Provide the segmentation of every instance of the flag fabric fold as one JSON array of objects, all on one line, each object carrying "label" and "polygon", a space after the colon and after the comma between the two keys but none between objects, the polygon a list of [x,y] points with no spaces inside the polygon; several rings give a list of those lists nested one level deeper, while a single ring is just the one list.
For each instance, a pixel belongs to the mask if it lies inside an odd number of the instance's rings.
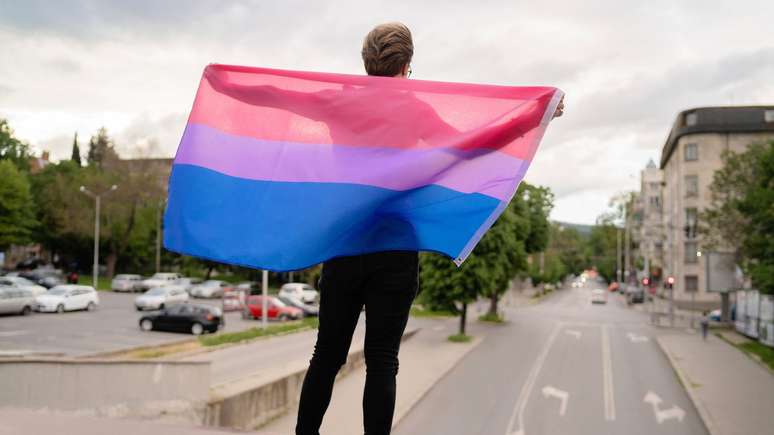
[{"label": "flag fabric fold", "polygon": [[211,64],[205,68],[189,119],[173,164],[169,182],[169,197],[164,219],[164,246],[172,251],[226,263],[277,271],[298,270],[334,257],[389,250],[416,250],[443,253],[460,265],[510,201],[527,170],[563,93],[553,87],[514,87],[423,81],[394,78],[280,70]]}]

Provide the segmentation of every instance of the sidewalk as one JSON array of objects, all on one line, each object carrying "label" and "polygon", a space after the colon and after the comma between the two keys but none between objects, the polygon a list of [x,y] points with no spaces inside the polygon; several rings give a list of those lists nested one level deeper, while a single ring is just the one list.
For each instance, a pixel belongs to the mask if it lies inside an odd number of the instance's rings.
[{"label": "sidewalk", "polygon": [[668,358],[708,429],[711,435],[759,435],[772,433],[774,429],[774,376],[767,370],[752,360],[741,351],[716,337],[710,335],[705,343],[698,334],[664,335],[657,338],[657,342]]},{"label": "sidewalk", "polygon": [[[452,343],[447,340],[448,336],[457,332],[458,318],[436,320],[436,325],[423,328],[411,339],[402,344],[400,354],[400,368],[397,381],[398,388],[393,428],[429,390],[469,352],[482,342],[487,330],[496,326],[485,325],[471,319],[468,324],[468,333],[476,337],[471,343]],[[366,367],[362,367],[336,382],[331,403],[325,416],[321,430],[322,435],[349,435],[362,434],[362,398]],[[282,417],[263,427],[257,434],[264,435],[286,435],[294,433],[297,407]]]}]

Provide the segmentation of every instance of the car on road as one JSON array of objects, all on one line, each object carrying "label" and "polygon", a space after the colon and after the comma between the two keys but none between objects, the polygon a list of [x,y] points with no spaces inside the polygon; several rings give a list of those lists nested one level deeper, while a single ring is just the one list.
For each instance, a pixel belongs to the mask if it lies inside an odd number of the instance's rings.
[{"label": "car on road", "polygon": [[64,278],[61,271],[50,266],[46,266],[27,271],[22,272],[18,275],[44,287],[49,289],[64,283]]},{"label": "car on road", "polygon": [[141,281],[137,285],[137,289],[141,291],[145,291],[157,287],[174,284],[181,276],[177,273],[155,273],[154,275],[147,279]]},{"label": "car on road", "polygon": [[16,314],[27,315],[34,309],[36,302],[33,293],[29,290],[12,287],[0,286],[0,314]]},{"label": "car on road", "polygon": [[198,285],[193,286],[190,290],[190,296],[198,298],[215,298],[222,297],[225,293],[233,290],[232,284],[219,280],[207,280]]},{"label": "car on road", "polygon": [[151,314],[147,314],[141,317],[139,321],[140,328],[144,331],[159,330],[177,332],[186,332],[195,335],[200,335],[205,332],[215,332],[224,325],[224,319],[222,311],[218,308],[204,305],[184,303],[172,306]]},{"label": "car on road", "polygon": [[626,298],[628,304],[644,303],[645,298],[645,290],[638,286],[629,284],[624,287],[624,294]]},{"label": "car on road", "polygon": [[139,286],[142,280],[142,276],[135,274],[117,274],[113,279],[111,283],[111,287],[112,291],[119,292],[133,292],[140,291]]},{"label": "car on road", "polygon": [[591,303],[594,304],[606,304],[607,300],[607,293],[606,291],[602,289],[596,288],[591,291]]},{"label": "car on road", "polygon": [[319,307],[315,305],[307,304],[295,298],[286,296],[278,296],[278,299],[284,303],[289,306],[295,307],[302,310],[304,317],[318,317],[319,313]]},{"label": "car on road", "polygon": [[46,288],[31,281],[25,278],[16,276],[17,277],[2,276],[4,277],[0,277],[0,286],[5,286],[10,287],[21,290],[26,290],[31,292],[33,296],[37,296],[43,294],[47,292]]},{"label": "car on road", "polygon": [[305,303],[313,303],[317,302],[318,296],[318,292],[310,285],[303,283],[286,283],[281,288],[279,292],[279,296],[293,297]]},{"label": "car on road", "polygon": [[135,300],[135,308],[139,311],[148,309],[153,310],[163,309],[172,305],[182,303],[188,301],[189,295],[182,286],[172,285],[159,287],[151,288],[142,295],[138,296]]},{"label": "car on road", "polygon": [[36,297],[36,310],[42,312],[56,312],[61,313],[65,311],[83,310],[92,311],[96,309],[99,304],[99,298],[95,289],[90,286],[69,284],[59,285],[51,289],[45,294]]},{"label": "car on road", "polygon": [[[283,302],[277,297],[269,296],[267,302],[267,318],[283,321],[301,319],[304,315],[302,310],[298,308],[289,306]],[[246,319],[258,319],[262,317],[263,305],[263,296],[258,295],[247,298],[242,314],[242,317]]]}]

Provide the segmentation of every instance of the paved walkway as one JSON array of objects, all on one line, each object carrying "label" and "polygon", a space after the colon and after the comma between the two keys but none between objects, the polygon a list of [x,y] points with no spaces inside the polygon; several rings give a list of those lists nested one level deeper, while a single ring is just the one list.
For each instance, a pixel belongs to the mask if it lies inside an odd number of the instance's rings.
[{"label": "paved walkway", "polygon": [[736,348],[716,337],[710,335],[705,343],[698,334],[661,335],[657,341],[666,354],[712,435],[760,435],[774,433],[774,375]]}]

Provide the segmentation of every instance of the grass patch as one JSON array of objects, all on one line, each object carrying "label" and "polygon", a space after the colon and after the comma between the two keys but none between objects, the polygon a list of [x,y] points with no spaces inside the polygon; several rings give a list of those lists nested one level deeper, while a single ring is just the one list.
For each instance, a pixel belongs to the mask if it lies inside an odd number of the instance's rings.
[{"label": "grass patch", "polygon": [[499,315],[497,314],[487,313],[480,316],[479,316],[478,320],[480,321],[493,323],[497,323],[499,324],[504,323],[504,319]]},{"label": "grass patch", "polygon": [[441,310],[437,311],[426,309],[420,306],[415,305],[411,307],[410,311],[410,315],[414,317],[457,317],[457,314],[450,311]]},{"label": "grass patch", "polygon": [[764,345],[758,342],[751,342],[753,341],[737,345],[737,347],[741,349],[747,353],[754,356],[758,358],[772,370],[774,370],[774,349]]},{"label": "grass patch", "polygon": [[319,323],[317,317],[309,317],[300,321],[270,325],[265,329],[258,327],[251,328],[243,331],[228,333],[223,333],[199,337],[199,342],[203,346],[207,347],[220,345],[230,343],[237,343],[261,337],[265,337],[299,331],[318,327]]},{"label": "grass patch", "polygon": [[472,340],[472,336],[467,335],[463,334],[455,334],[448,337],[448,340],[452,342],[459,343],[466,343],[471,341]]},{"label": "grass patch", "polygon": [[192,351],[200,348],[201,346],[198,342],[194,341],[168,345],[161,345],[161,346],[132,350],[120,355],[120,357],[134,359],[152,359],[159,358],[178,353]]}]

